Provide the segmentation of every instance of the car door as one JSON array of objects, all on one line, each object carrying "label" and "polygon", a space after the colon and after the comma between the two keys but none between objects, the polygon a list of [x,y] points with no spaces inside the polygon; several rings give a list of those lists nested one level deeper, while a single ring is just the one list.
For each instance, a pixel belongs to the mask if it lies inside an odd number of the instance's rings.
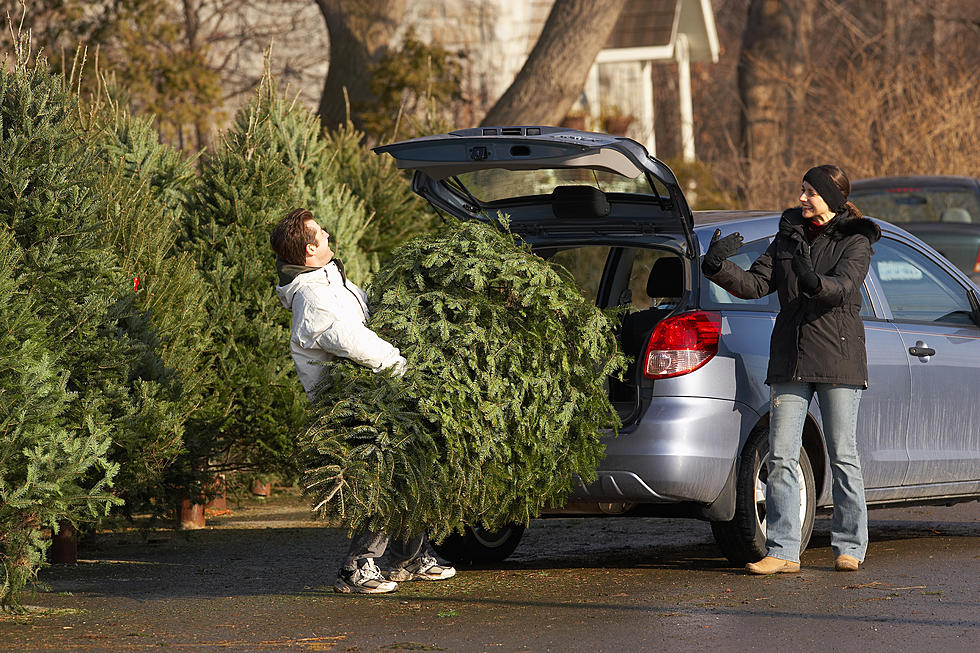
[{"label": "car door", "polygon": [[897,239],[884,238],[875,245],[872,273],[887,303],[893,323],[899,331],[910,363],[911,383],[907,445],[909,465],[904,481],[907,496],[929,496],[958,493],[954,486],[936,487],[947,484],[968,483],[980,479],[980,402],[977,397],[980,386],[980,328],[975,322],[977,314],[973,289],[925,252]]}]

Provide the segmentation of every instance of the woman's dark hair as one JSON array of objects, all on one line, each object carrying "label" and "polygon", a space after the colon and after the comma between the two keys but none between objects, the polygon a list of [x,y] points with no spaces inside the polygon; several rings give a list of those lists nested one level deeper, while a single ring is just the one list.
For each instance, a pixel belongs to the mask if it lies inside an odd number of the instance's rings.
[{"label": "woman's dark hair", "polygon": [[312,212],[303,208],[298,208],[293,210],[275,226],[270,237],[270,244],[278,258],[288,263],[296,265],[304,265],[306,261],[306,245],[315,244],[317,232],[307,227],[306,221],[315,219]]},{"label": "woman's dark hair", "polygon": [[[842,169],[834,165],[827,164],[815,166],[825,172],[835,184],[844,196],[845,198],[849,196],[851,187],[849,179]],[[863,215],[857,207],[849,199],[844,205],[854,217],[863,217]]]}]

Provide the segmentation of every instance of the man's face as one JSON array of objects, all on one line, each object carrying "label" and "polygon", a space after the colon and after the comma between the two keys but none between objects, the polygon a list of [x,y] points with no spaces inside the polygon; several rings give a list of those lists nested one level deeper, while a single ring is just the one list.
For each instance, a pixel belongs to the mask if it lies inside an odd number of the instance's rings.
[{"label": "man's face", "polygon": [[322,267],[331,261],[334,255],[329,243],[329,235],[315,220],[306,220],[305,225],[306,229],[315,234],[315,243],[306,245],[306,265],[310,267]]}]

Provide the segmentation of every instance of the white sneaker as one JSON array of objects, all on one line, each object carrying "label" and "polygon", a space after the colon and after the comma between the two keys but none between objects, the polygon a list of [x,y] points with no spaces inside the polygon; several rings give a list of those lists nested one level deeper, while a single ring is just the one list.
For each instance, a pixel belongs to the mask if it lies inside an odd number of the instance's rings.
[{"label": "white sneaker", "polygon": [[375,594],[388,593],[396,590],[398,586],[396,582],[385,579],[375,564],[373,559],[368,558],[357,568],[353,570],[341,569],[334,585],[334,591],[338,593],[356,593]]},{"label": "white sneaker", "polygon": [[391,570],[388,575],[389,579],[401,582],[415,580],[423,580],[436,581],[449,579],[456,575],[455,567],[440,564],[434,557],[425,554],[410,562],[405,567],[397,567]]}]

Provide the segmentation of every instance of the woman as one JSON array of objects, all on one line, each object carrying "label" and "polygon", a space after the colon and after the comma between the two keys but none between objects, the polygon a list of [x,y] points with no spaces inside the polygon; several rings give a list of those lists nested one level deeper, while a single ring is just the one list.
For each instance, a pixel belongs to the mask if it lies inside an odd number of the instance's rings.
[{"label": "woman", "polygon": [[861,287],[870,265],[873,243],[880,239],[880,229],[847,200],[851,184],[841,169],[830,164],[811,168],[803,177],[800,207],[784,210],[775,239],[746,272],[726,259],[739,250],[742,239],[737,232],[720,239],[720,230],[716,231],[701,264],[704,275],[739,298],[758,298],[776,291],[780,306],[771,337],[767,382],[771,387],[768,478],[766,494],[767,557],[746,566],[752,574],[798,573],[801,535],[798,463],[804,422],[812,396],[818,395],[825,437],[832,468],[834,505],[831,540],[837,571],[856,571],[865,556],[868,540],[863,480],[856,445],[856,423],[861,392],[868,387],[865,339],[860,310],[862,302]]}]

